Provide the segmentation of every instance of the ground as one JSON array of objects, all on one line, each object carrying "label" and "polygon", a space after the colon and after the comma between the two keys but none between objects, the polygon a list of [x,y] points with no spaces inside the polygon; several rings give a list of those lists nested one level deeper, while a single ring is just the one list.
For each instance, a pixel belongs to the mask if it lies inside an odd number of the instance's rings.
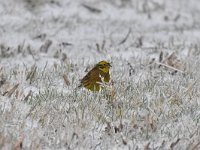
[{"label": "ground", "polygon": [[[200,109],[200,84],[199,80],[200,76],[200,1],[195,0],[100,0],[8,0],[0,0],[0,135],[0,149],[7,150],[30,149],[34,150],[39,149],[143,149],[176,149],[191,150],[200,149]],[[112,81],[107,85],[103,84],[104,88],[99,92],[92,92],[78,86],[82,77],[97,63],[102,60],[108,60],[112,66],[110,72]]]}]

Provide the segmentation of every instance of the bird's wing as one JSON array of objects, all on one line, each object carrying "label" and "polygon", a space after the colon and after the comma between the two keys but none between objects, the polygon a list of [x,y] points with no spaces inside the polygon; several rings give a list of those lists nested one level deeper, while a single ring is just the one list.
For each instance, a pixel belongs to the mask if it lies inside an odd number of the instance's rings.
[{"label": "bird's wing", "polygon": [[78,87],[84,86],[82,85],[87,86],[89,84],[91,84],[91,82],[101,81],[101,79],[100,79],[98,70],[95,69],[97,68],[94,68],[88,72],[83,78],[81,81],[81,85]]}]

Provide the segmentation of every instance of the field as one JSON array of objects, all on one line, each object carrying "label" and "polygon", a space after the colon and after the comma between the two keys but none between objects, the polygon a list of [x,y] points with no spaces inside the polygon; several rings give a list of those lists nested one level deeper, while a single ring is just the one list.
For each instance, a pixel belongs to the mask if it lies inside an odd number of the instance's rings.
[{"label": "field", "polygon": [[[46,149],[50,150],[81,149],[122,149],[147,150],[151,149],[160,150],[172,149],[189,150],[195,150],[200,149],[200,41],[200,1],[194,0],[85,0],[0,0],[0,150],[35,150]],[[112,81],[99,92],[92,92],[78,86],[82,77],[97,63],[102,60],[108,60],[112,66],[110,71]]]}]

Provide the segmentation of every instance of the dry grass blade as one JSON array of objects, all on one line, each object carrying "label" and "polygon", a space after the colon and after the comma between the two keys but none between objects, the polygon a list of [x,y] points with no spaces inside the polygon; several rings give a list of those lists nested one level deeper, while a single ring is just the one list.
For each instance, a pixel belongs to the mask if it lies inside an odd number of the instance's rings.
[{"label": "dry grass blade", "polygon": [[40,48],[40,51],[46,53],[47,53],[49,48],[52,44],[52,41],[51,40],[47,40]]},{"label": "dry grass blade", "polygon": [[175,22],[177,22],[181,17],[181,15],[179,14],[177,15],[176,16],[173,20]]},{"label": "dry grass blade", "polygon": [[104,49],[105,51],[105,46],[106,42],[107,41],[103,40],[102,43],[96,43],[96,47],[97,51],[101,53],[105,52]]},{"label": "dry grass blade", "polygon": [[179,137],[175,142],[171,143],[170,148],[172,149],[179,143],[180,139]]},{"label": "dry grass blade", "polygon": [[159,62],[162,62],[163,60],[163,52],[162,50],[159,56]]},{"label": "dry grass blade", "polygon": [[18,53],[21,53],[23,51],[25,44],[25,39],[22,44],[19,44],[17,49]]},{"label": "dry grass blade", "polygon": [[197,83],[198,79],[195,80],[195,81],[190,84],[185,92],[185,96],[192,90],[196,83]]},{"label": "dry grass blade", "polygon": [[63,77],[65,84],[69,86],[70,84],[70,83],[66,74],[64,74]]},{"label": "dry grass blade", "polygon": [[101,51],[100,46],[97,42],[96,44],[97,50],[99,53]]},{"label": "dry grass blade", "polygon": [[127,34],[124,39],[120,42],[119,43],[118,45],[120,45],[126,42],[131,33],[131,28],[129,28],[129,30]]},{"label": "dry grass blade", "polygon": [[101,13],[103,11],[99,10],[101,9],[95,8],[94,7],[84,4],[81,5],[90,11],[90,12],[97,13]]},{"label": "dry grass blade", "polygon": [[15,86],[8,91],[4,92],[3,95],[3,96],[7,94],[8,97],[11,97],[12,95],[18,87],[19,85],[20,84],[16,84]]},{"label": "dry grass blade", "polygon": [[174,70],[183,74],[186,72],[183,71],[178,69],[171,66],[167,65],[166,64],[157,62],[157,64],[168,68]]},{"label": "dry grass blade", "polygon": [[106,40],[103,40],[101,47],[102,50],[104,50],[106,42]]},{"label": "dry grass blade", "polygon": [[68,42],[63,42],[58,45],[67,46],[73,46],[73,44]]},{"label": "dry grass blade", "polygon": [[30,90],[26,97],[25,96],[24,101],[27,101],[28,100],[31,95],[32,97],[32,93],[33,94],[31,90]]},{"label": "dry grass blade", "polygon": [[31,109],[30,109],[28,114],[27,114],[25,118],[28,118],[31,114],[33,110],[37,107],[36,103],[35,105],[33,105]]},{"label": "dry grass blade", "polygon": [[122,137],[122,143],[125,145],[127,145],[127,141]]},{"label": "dry grass blade", "polygon": [[26,80],[29,80],[30,78],[30,85],[32,83],[33,79],[35,76],[37,68],[38,67],[34,65],[34,66],[31,67],[31,71],[27,74]]},{"label": "dry grass blade", "polygon": [[8,97],[11,97],[12,95],[18,87],[19,85],[19,83],[17,84],[9,91],[8,91],[7,95],[8,93]]}]

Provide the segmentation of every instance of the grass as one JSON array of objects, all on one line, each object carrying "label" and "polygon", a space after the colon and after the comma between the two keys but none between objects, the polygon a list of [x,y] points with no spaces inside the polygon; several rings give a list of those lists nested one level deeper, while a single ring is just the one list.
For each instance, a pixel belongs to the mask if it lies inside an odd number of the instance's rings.
[{"label": "grass", "polygon": [[[123,148],[138,148],[169,149],[177,146],[182,148],[189,147],[189,149],[197,142],[198,136],[198,124],[199,120],[198,101],[199,92],[198,81],[199,76],[198,71],[191,73],[183,74],[179,72],[172,74],[170,68],[163,67],[155,64],[155,63],[150,66],[145,66],[141,64],[147,61],[142,59],[140,64],[136,67],[135,73],[129,75],[130,66],[122,61],[123,68],[114,66],[112,72],[113,85],[111,85],[99,93],[93,93],[86,90],[76,88],[79,82],[77,76],[79,70],[67,70],[70,75],[70,85],[66,85],[62,75],[66,71],[66,66],[58,65],[56,67],[51,67],[47,64],[42,68],[35,65],[25,70],[21,70],[18,72],[26,72],[22,79],[21,74],[16,74],[8,75],[8,79],[13,78],[20,79],[23,83],[13,89],[8,90],[11,94],[6,96],[2,96],[1,105],[1,141],[0,143],[1,147],[12,147],[21,140],[21,147],[31,149],[49,147],[56,149],[66,148],[70,149],[87,148],[110,148],[114,145]],[[17,90],[20,91],[29,86],[39,89],[25,95],[20,98],[16,97]],[[121,60],[113,59],[113,65]],[[194,65],[192,66],[197,69],[198,67]],[[2,86],[1,90],[3,90],[5,85]],[[8,73],[13,71],[9,69]]]},{"label": "grass", "polygon": [[[172,16],[169,12],[172,8],[168,4],[176,6],[177,2],[164,2],[157,3],[137,0],[116,2],[112,1],[102,3],[113,11],[119,10],[123,17],[120,18],[110,15],[108,9],[98,5],[81,3],[80,8],[82,12],[73,12],[70,8],[68,16],[64,15],[64,6],[79,8],[76,3],[70,2],[65,3],[61,0],[57,2],[26,2],[27,11],[20,4],[18,8],[28,12],[30,16],[34,15],[34,22],[27,16],[24,27],[17,25],[17,33],[13,31],[13,37],[18,37],[18,33],[22,27],[24,32],[42,31],[30,36],[31,40],[27,39],[22,42],[15,41],[17,46],[2,42],[0,46],[0,149],[11,149],[15,150],[22,149],[141,149],[179,149],[192,150],[199,149],[199,125],[200,117],[199,104],[200,88],[199,84],[200,72],[199,45],[197,36],[199,24],[197,15],[193,17],[192,13],[198,10],[195,6],[184,6],[184,1],[178,10],[173,10]],[[111,74],[112,82],[99,92],[91,92],[83,88],[77,88],[81,79],[86,73],[99,59],[107,59],[112,63]],[[54,11],[52,16],[47,13],[48,8],[62,10],[62,15],[57,15]],[[15,11],[5,5],[7,11],[9,10],[7,17]],[[133,19],[129,21],[125,16],[131,12]],[[5,24],[1,25],[8,31]],[[157,21],[161,21],[158,28]],[[97,14],[100,20],[95,19]],[[13,22],[8,27],[12,28]],[[42,8],[42,12],[36,10]],[[129,8],[135,8],[133,12]],[[187,9],[188,15],[184,14]],[[40,14],[44,19],[39,18]]]}]

